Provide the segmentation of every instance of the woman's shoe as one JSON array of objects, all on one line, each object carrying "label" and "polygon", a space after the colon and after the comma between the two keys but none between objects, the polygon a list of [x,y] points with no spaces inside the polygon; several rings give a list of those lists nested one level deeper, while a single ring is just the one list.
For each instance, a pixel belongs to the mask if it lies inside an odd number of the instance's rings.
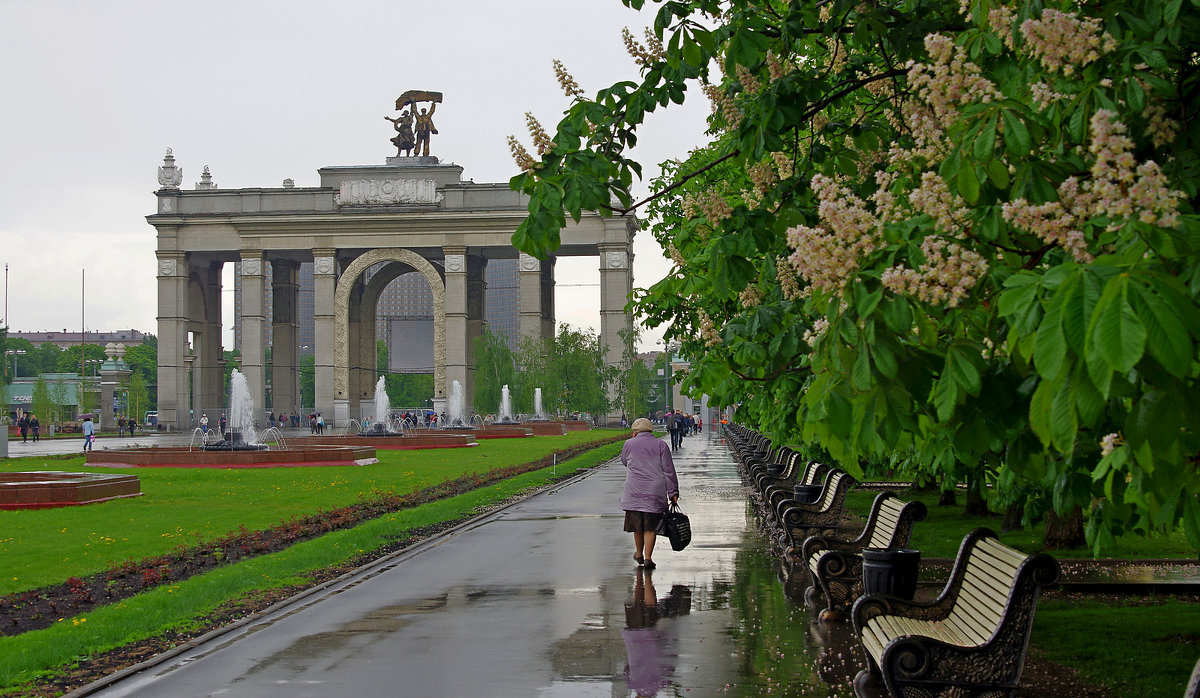
[{"label": "woman's shoe", "polygon": [[638,566],[642,566],[644,562],[643,558],[635,554],[634,559]]},{"label": "woman's shoe", "polygon": [[656,568],[656,564],[651,560],[644,560],[644,568],[648,570],[652,570]]}]

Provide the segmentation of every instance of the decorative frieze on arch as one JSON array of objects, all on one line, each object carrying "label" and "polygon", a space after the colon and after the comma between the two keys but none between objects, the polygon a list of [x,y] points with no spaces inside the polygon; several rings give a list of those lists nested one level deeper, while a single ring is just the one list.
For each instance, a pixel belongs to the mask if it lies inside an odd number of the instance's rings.
[{"label": "decorative frieze on arch", "polygon": [[446,330],[445,285],[437,268],[425,258],[409,250],[401,248],[377,248],[362,254],[349,264],[340,276],[335,290],[334,385],[334,394],[336,400],[358,399],[349,395],[349,315],[351,294],[356,281],[369,267],[382,262],[400,262],[421,273],[430,287],[434,303],[434,397],[444,399],[446,395]]}]

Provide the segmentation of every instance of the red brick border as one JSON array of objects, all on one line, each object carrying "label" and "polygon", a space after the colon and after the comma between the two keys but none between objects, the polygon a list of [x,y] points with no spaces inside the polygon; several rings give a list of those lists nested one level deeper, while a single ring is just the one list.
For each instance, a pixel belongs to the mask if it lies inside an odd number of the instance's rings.
[{"label": "red brick border", "polygon": [[141,496],[140,481],[138,476],[94,473],[75,473],[56,471],[35,471],[29,472],[0,473],[0,510],[47,508],[91,504],[118,498]]}]

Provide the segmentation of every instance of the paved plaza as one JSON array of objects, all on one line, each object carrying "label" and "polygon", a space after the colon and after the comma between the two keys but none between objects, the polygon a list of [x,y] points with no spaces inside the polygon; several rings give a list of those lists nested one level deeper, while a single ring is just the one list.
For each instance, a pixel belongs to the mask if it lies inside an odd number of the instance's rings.
[{"label": "paved plaza", "polygon": [[[623,517],[617,507],[625,473],[619,462],[610,463],[374,565],[317,593],[295,600],[263,618],[211,638],[162,663],[124,678],[96,694],[108,696],[327,696],[331,695],[498,696],[759,695],[774,679],[748,673],[745,610],[730,602],[731,590],[741,584],[747,548],[762,549],[736,467],[719,435],[710,432],[687,438],[675,459],[681,487],[680,505],[693,520],[692,546],[677,554],[660,538],[654,572],[640,572],[633,563],[631,536],[621,531]],[[812,661],[798,657],[795,662],[807,673]],[[766,593],[783,597],[775,587]]]}]

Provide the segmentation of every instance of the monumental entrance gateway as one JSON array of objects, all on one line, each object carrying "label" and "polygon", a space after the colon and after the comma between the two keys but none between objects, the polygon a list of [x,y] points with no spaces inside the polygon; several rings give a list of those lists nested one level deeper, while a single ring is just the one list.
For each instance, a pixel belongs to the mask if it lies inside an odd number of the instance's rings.
[{"label": "monumental entrance gateway", "polygon": [[[315,409],[338,423],[372,416],[376,375],[375,316],[377,300],[387,284],[403,273],[419,272],[433,296],[432,337],[435,411],[444,412],[449,381],[464,385],[466,405],[472,405],[474,378],[473,346],[484,325],[484,273],[489,260],[518,258],[520,336],[551,337],[554,332],[554,255],[544,261],[516,251],[509,238],[526,215],[526,198],[503,183],[463,181],[463,168],[427,154],[440,92],[408,91],[396,101],[399,118],[385,117],[395,126],[397,154],[382,165],[334,166],[319,169],[320,186],[298,187],[219,189],[206,171],[194,190],[181,190],[182,172],[169,149],[159,170],[156,213],[146,218],[157,230],[158,330],[158,421],[177,429],[192,427],[204,410],[227,404],[223,394],[222,269],[236,262],[240,277],[241,372],[245,374],[255,406],[265,413],[268,374],[272,388],[271,411],[295,414],[298,409]],[[619,332],[632,324],[623,309],[631,289],[633,219],[588,214],[564,228],[557,256],[596,256],[600,271],[600,339],[609,365],[620,363],[623,344]],[[307,261],[313,264],[313,297],[315,405],[299,405],[298,268]],[[477,412],[494,411],[497,405],[477,405]],[[271,341],[270,361],[266,353],[269,324]],[[368,279],[363,272],[382,263]]]}]

